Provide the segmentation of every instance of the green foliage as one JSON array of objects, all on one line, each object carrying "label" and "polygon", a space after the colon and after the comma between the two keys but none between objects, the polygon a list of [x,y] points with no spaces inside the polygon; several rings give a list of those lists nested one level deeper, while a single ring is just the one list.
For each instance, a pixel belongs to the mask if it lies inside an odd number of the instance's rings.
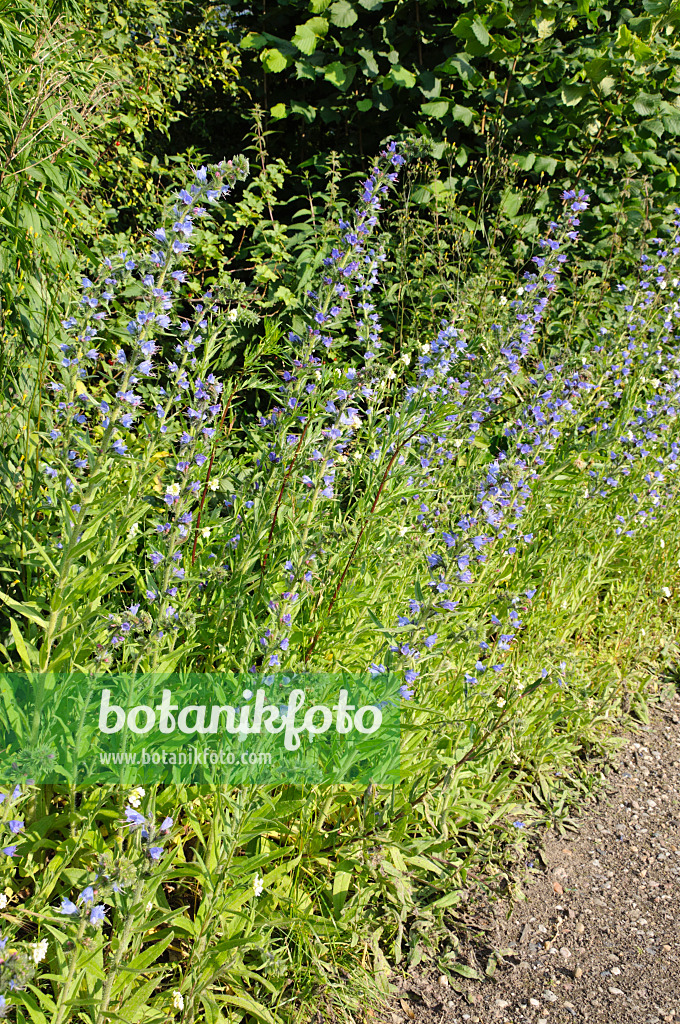
[{"label": "green foliage", "polygon": [[[0,714],[19,736],[0,809],[0,888],[7,944],[0,979],[21,1024],[104,1024],[104,1020],[299,1024],[321,1015],[349,1023],[384,996],[389,966],[426,963],[457,985],[471,973],[459,954],[462,901],[476,879],[500,893],[523,879],[525,844],[546,824],[566,830],[616,748],[619,724],[645,718],[660,672],[677,679],[678,475],[665,441],[678,444],[678,417],[667,410],[677,389],[677,253],[666,257],[661,288],[641,279],[640,254],[655,256],[677,181],[678,12],[675,3],[447,3],[368,0],[229,6],[126,0],[67,5],[0,1],[2,72],[0,183],[3,393],[0,414],[0,656],[5,671],[105,671],[118,665],[184,671],[264,667],[274,652],[286,666],[355,671],[382,663],[416,673],[413,698],[403,703],[402,781],[392,788],[345,786],[83,788],[30,785],[53,753],[40,743],[40,716],[13,705],[0,671]],[[60,381],[74,406],[86,388],[94,409],[130,383],[115,351],[131,343],[125,324],[146,307],[141,282],[114,253],[121,248],[144,260],[149,232],[173,222],[165,190],[211,158],[247,144],[252,176],[213,218],[196,218],[184,289],[170,285],[177,315],[192,317],[207,287],[218,306],[192,355],[191,375],[214,372],[225,381],[218,431],[210,441],[189,529],[172,540],[187,570],[177,596],[168,595],[171,566],[155,577],[148,558],[166,518],[183,420],[174,412],[162,433],[151,398],[182,338],[175,325],[158,335],[158,374],[138,385],[143,401],[124,459],[111,452],[112,426],[65,427],[46,384]],[[338,221],[352,219],[351,188],[366,176],[361,155],[411,127],[417,131],[400,201],[371,236],[383,286],[369,296],[383,327],[370,368],[352,305],[334,321],[332,346],[311,366],[299,341],[314,322],[307,291],[318,288],[332,247],[345,245]],[[504,454],[512,487],[525,486],[512,432],[550,395],[564,397],[522,507],[521,539],[484,545],[472,585],[457,580],[459,548],[442,545],[478,507],[479,488]],[[566,182],[594,183],[579,242],[519,369],[496,401],[486,383],[503,368],[496,327],[510,332],[535,257]],[[74,270],[94,275],[103,254],[113,258],[121,284],[94,341],[103,356],[86,385],[56,346],[72,339],[58,321],[82,309]],[[477,359],[451,365],[457,391],[412,398],[444,319]],[[344,451],[330,452],[328,403],[350,379],[356,370],[352,435]],[[76,503],[61,486],[67,475],[80,486],[69,450],[73,437],[88,459],[86,499]],[[629,428],[643,409],[647,454],[627,463]],[[421,466],[423,436],[450,452],[434,470]],[[315,473],[316,451],[333,460],[331,495]],[[631,341],[631,307],[648,349]],[[286,402],[307,394],[306,420]],[[135,805],[145,819],[146,839],[129,817]],[[106,909],[105,923],[89,921],[94,903]],[[470,441],[470,413],[485,412]],[[451,592],[432,592],[444,571]],[[66,897],[80,914],[59,912]]]},{"label": "green foliage", "polygon": [[94,54],[83,57],[87,34],[71,25],[56,7],[27,0],[8,0],[0,6],[0,52],[2,56],[2,77],[0,81],[0,222],[3,231],[0,243],[0,333],[3,338],[3,357],[18,335],[33,347],[44,332],[56,297],[63,297],[62,286],[73,259],[64,242],[74,230],[90,217],[81,195],[94,158],[93,139],[99,129],[112,91],[111,70]]}]

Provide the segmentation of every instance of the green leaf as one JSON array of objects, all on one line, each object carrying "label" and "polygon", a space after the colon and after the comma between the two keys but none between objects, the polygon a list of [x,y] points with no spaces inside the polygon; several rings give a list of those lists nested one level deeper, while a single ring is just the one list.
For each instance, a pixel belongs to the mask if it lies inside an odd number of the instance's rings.
[{"label": "green leaf", "polygon": [[281,119],[287,117],[287,109],[285,103],[278,103],[270,108],[270,116],[274,119]]},{"label": "green leaf", "polygon": [[26,618],[36,623],[44,630],[48,628],[48,623],[39,613],[41,610],[38,606],[32,603],[22,603],[15,600],[2,592],[0,592],[0,600],[9,607],[18,612]]},{"label": "green leaf", "polygon": [[408,88],[412,88],[416,83],[416,78],[414,74],[397,63],[390,69],[390,77],[396,85],[402,86]]},{"label": "green leaf", "polygon": [[476,18],[472,23],[471,28],[474,35],[477,40],[483,47],[487,47],[490,45],[491,39],[486,28],[479,18]]},{"label": "green leaf", "polygon": [[18,624],[14,619],[10,617],[10,627],[17,651],[23,664],[28,670],[32,670],[31,660],[25,643]]},{"label": "green leaf", "polygon": [[539,39],[547,39],[553,34],[555,23],[554,19],[544,18],[540,18],[536,24],[537,34]]},{"label": "green leaf", "polygon": [[450,112],[454,120],[460,121],[468,127],[473,121],[475,112],[470,108],[456,104],[451,108]]},{"label": "green leaf", "polygon": [[511,218],[517,216],[521,208],[524,198],[522,193],[509,191],[504,195],[500,207],[500,213]]},{"label": "green leaf", "polygon": [[316,117],[316,109],[310,105],[296,100],[290,100],[290,108],[292,113],[302,117],[310,124]]},{"label": "green leaf", "polygon": [[266,45],[267,40],[265,36],[259,33],[249,32],[239,40],[239,48],[251,48],[260,49]]},{"label": "green leaf", "polygon": [[356,104],[358,110],[362,112],[366,112],[373,107],[373,103],[371,99],[365,98],[367,99],[358,100]]},{"label": "green leaf", "polygon": [[454,891],[448,893],[430,905],[430,909],[439,908],[446,908],[460,903],[461,899],[460,891]]},{"label": "green leaf", "polygon": [[426,99],[431,100],[439,98],[441,91],[441,79],[437,78],[431,71],[422,71],[419,75],[419,87],[422,94]]},{"label": "green leaf", "polygon": [[341,91],[345,91],[351,83],[356,72],[356,67],[351,65],[344,65],[339,61],[335,61],[328,65],[324,69],[324,78]]},{"label": "green leaf", "polygon": [[286,57],[277,49],[269,48],[261,52],[260,59],[266,70],[272,73],[278,73],[286,69],[288,63]]},{"label": "green leaf", "polygon": [[656,112],[659,104],[659,98],[642,91],[632,100],[632,105],[637,114],[644,116],[649,116]]},{"label": "green leaf", "polygon": [[434,69],[435,73],[442,74],[451,74],[456,73],[466,82],[476,86],[482,84],[482,77],[469,62],[465,53],[460,53],[448,58],[446,62]]},{"label": "green leaf", "polygon": [[567,106],[574,106],[581,102],[584,97],[589,91],[589,86],[584,84],[566,84],[562,87],[561,94],[563,103]]},{"label": "green leaf", "polygon": [[474,980],[481,981],[482,979],[479,973],[469,966],[462,964],[453,964],[448,965],[450,970],[466,978]]},{"label": "green leaf", "polygon": [[536,160],[532,170],[539,172],[544,171],[550,175],[554,174],[558,164],[557,160],[553,157],[539,156]]},{"label": "green leaf", "polygon": [[315,51],[317,43],[317,37],[313,30],[306,24],[296,26],[296,30],[292,40],[293,44],[297,46],[304,54],[311,55]]},{"label": "green leaf", "polygon": [[536,161],[536,155],[532,153],[522,154],[515,157],[516,163],[521,170],[528,171],[532,169]]},{"label": "green leaf", "polygon": [[373,75],[379,75],[379,68],[374,55],[373,51],[363,48],[357,50],[358,55],[364,60],[367,70]]},{"label": "green leaf", "polygon": [[351,883],[352,876],[354,868],[354,863],[350,861],[341,861],[337,866],[334,877],[332,894],[333,914],[336,920],[339,918],[347,897]]},{"label": "green leaf", "polygon": [[661,119],[667,132],[674,135],[680,135],[680,111],[677,113],[666,113],[662,114]]},{"label": "green leaf", "polygon": [[596,58],[585,63],[584,67],[587,75],[590,80],[598,84],[613,70],[614,66],[611,61],[601,58]]},{"label": "green leaf", "polygon": [[424,104],[420,107],[422,113],[426,115],[438,118],[442,118],[448,113],[450,104],[448,100],[436,100]]},{"label": "green leaf", "polygon": [[331,5],[329,13],[331,22],[335,25],[341,28],[347,28],[352,26],[357,21],[358,16],[352,5],[346,0],[337,0]]}]

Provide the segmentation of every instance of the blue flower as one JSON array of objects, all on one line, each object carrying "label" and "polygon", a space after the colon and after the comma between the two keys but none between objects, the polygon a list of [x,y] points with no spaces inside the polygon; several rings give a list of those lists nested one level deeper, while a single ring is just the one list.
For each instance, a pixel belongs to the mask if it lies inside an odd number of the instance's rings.
[{"label": "blue flower", "polygon": [[87,886],[82,892],[78,898],[85,903],[89,902],[94,903],[94,890],[92,886]]},{"label": "blue flower", "polygon": [[15,856],[17,849],[17,845],[10,845],[2,849],[2,853],[10,857]]},{"label": "blue flower", "polygon": [[90,924],[95,925],[102,923],[105,919],[106,907],[103,903],[102,905],[97,905],[92,908],[89,918]]},{"label": "blue flower", "polygon": [[63,898],[59,912],[64,915],[73,916],[77,916],[79,913],[78,907],[68,898]]},{"label": "blue flower", "polygon": [[146,823],[146,818],[137,811],[130,807],[126,807],[125,812],[127,823],[131,830]]}]

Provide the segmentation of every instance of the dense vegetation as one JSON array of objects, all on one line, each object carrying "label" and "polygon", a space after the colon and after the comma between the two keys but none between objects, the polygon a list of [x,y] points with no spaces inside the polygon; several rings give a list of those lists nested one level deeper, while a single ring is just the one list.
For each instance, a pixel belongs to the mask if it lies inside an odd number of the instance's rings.
[{"label": "dense vegetation", "polygon": [[[636,5],[389,2],[220,5],[0,0],[3,104],[0,156],[1,509],[0,530],[0,722],[2,726],[0,1010],[23,1022],[306,1022],[317,1012],[356,1021],[386,994],[389,969],[426,961],[458,986],[475,973],[457,956],[461,906],[472,881],[504,893],[525,873],[525,846],[543,824],[568,827],[573,807],[596,788],[621,721],[646,717],[646,703],[677,675],[680,238],[675,139],[680,120],[676,6],[661,0]],[[309,671],[398,681],[402,723],[400,780],[395,785],[157,783],[153,774],[121,773],[119,784],[87,784],[98,735],[86,723],[87,686],[120,673],[251,674],[277,683]],[[55,726],[73,741],[69,771],[53,772]],[[83,691],[58,690],[72,679],[87,681]]]}]

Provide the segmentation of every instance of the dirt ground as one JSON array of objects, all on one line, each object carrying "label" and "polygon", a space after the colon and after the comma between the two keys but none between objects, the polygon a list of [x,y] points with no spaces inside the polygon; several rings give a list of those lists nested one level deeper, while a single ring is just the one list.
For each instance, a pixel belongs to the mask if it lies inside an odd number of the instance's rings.
[{"label": "dirt ground", "polygon": [[419,969],[391,980],[397,991],[384,1021],[394,1024],[539,1024],[576,1021],[591,1024],[659,1024],[680,1019],[680,701],[677,695],[673,702],[650,709],[651,724],[630,735],[596,804],[588,805],[576,831],[564,836],[548,831],[535,865],[541,868],[535,882],[524,886],[524,899],[513,906],[470,896],[466,909],[478,928],[464,949],[469,965],[484,976],[491,950],[503,951],[492,978],[479,982],[459,978],[458,992],[446,976],[426,975]]}]

